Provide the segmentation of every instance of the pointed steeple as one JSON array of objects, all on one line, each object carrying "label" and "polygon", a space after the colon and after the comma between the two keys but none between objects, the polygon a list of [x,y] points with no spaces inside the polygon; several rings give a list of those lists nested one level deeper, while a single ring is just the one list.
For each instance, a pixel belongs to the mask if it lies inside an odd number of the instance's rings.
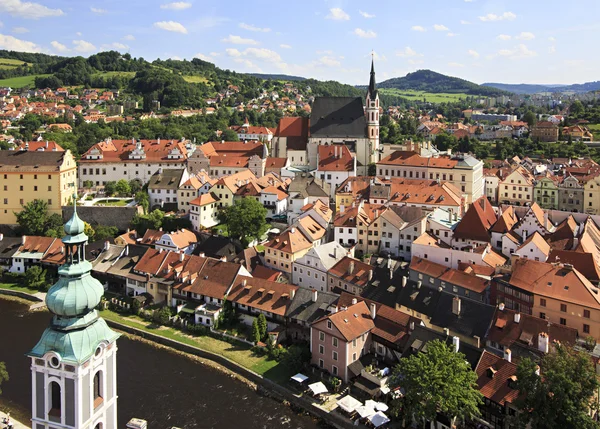
[{"label": "pointed steeple", "polygon": [[376,82],[374,66],[374,56],[372,53],[372,62],[370,74],[370,79],[368,91],[368,95],[370,99],[374,99],[377,93]]}]

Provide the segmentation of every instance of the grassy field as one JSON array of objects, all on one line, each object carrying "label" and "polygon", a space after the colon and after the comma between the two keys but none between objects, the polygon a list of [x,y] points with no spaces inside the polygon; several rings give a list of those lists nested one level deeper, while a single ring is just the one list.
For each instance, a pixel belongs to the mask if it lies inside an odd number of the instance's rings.
[{"label": "grassy field", "polygon": [[106,77],[123,76],[127,77],[131,79],[135,76],[135,72],[114,71],[111,71],[107,72],[103,72],[95,73],[91,76],[96,77]]},{"label": "grassy field", "polygon": [[596,140],[600,139],[600,124],[588,124],[586,125],[585,125],[594,136],[594,140]]},{"label": "grassy field", "polygon": [[186,75],[182,76],[185,81],[191,83],[204,83],[208,82],[208,79],[207,78],[203,76],[191,75]]},{"label": "grassy field", "polygon": [[276,382],[284,382],[292,375],[286,367],[274,360],[270,361],[264,357],[260,357],[253,354],[249,346],[243,345],[233,345],[227,342],[207,336],[193,336],[187,335],[173,328],[162,326],[158,327],[136,316],[129,316],[125,317],[109,310],[105,310],[100,313],[103,318],[117,322],[177,341],[223,356],[243,366]]},{"label": "grassy field", "polygon": [[14,59],[2,58],[0,58],[0,69],[11,69],[15,68],[24,64],[26,64],[30,67],[31,63],[26,63],[22,61]]},{"label": "grassy field", "polygon": [[423,101],[424,98],[428,102],[434,103],[449,102],[456,102],[469,96],[463,93],[430,93],[421,91],[409,90],[403,90],[392,88],[384,88],[379,90],[382,94],[400,97],[412,100]]},{"label": "grassy field", "polygon": [[34,87],[35,78],[39,76],[40,77],[44,77],[49,75],[45,74],[41,74],[39,75],[35,75],[23,76],[5,79],[0,80],[0,87],[4,87],[21,88],[27,86]]},{"label": "grassy field", "polygon": [[130,203],[133,199],[125,199],[123,200],[99,200],[94,203],[95,206],[99,205],[108,206],[125,206]]},{"label": "grassy field", "polygon": [[0,289],[5,289],[10,290],[27,293],[30,294],[34,294],[39,292],[39,290],[35,289],[27,288],[27,287],[12,283],[0,283]]}]

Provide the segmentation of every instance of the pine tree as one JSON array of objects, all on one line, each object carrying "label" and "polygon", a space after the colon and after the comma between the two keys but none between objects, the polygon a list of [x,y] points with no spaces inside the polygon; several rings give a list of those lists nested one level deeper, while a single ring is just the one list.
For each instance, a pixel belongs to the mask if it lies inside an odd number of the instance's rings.
[{"label": "pine tree", "polygon": [[257,319],[254,319],[253,323],[252,324],[252,340],[255,344],[259,343],[261,339],[260,330]]},{"label": "pine tree", "polygon": [[265,340],[266,337],[268,332],[268,326],[267,321],[265,316],[261,313],[256,320],[259,328],[260,336],[261,340]]}]

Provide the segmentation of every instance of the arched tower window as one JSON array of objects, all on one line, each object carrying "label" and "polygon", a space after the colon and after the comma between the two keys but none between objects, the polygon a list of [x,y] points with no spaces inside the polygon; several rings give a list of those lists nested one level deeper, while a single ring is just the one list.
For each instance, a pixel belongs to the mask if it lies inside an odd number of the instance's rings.
[{"label": "arched tower window", "polygon": [[60,419],[61,415],[62,407],[62,403],[61,388],[58,382],[52,381],[50,384],[50,405],[49,416],[56,417]]},{"label": "arched tower window", "polygon": [[94,428],[95,429],[103,429],[103,427],[102,423],[98,423]]},{"label": "arched tower window", "polygon": [[103,383],[102,370],[95,373],[93,380],[93,391],[94,409],[100,406],[103,402]]}]

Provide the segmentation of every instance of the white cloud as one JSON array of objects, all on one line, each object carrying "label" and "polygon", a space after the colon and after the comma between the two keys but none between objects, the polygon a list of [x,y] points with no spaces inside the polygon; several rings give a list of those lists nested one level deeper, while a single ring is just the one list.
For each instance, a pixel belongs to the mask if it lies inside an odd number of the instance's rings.
[{"label": "white cloud", "polygon": [[548,49],[548,53],[550,54],[554,54],[556,51],[556,47],[554,46],[550,46]]},{"label": "white cloud", "polygon": [[420,54],[419,54],[411,48],[407,46],[407,47],[404,48],[404,50],[396,52],[396,55],[402,57],[419,57],[424,55]]},{"label": "white cloud", "polygon": [[12,30],[13,33],[18,34],[22,34],[30,32],[28,31],[30,30],[24,27],[14,27]]},{"label": "white cloud", "polygon": [[250,24],[240,23],[239,26],[240,28],[251,31],[260,32],[269,32],[272,30],[269,28],[262,28],[251,25]]},{"label": "white cloud", "polygon": [[421,32],[425,32],[426,30],[425,28],[419,25],[416,25],[411,27],[411,30]]},{"label": "white cloud", "polygon": [[447,33],[447,37],[454,37],[458,35],[457,33],[449,32]]},{"label": "white cloud", "polygon": [[344,11],[340,8],[331,8],[329,13],[326,17],[327,19],[336,20],[349,20],[350,16]]},{"label": "white cloud", "polygon": [[203,54],[199,53],[198,53],[194,55],[194,58],[197,58],[203,60],[203,61],[212,62],[213,60],[209,57]]},{"label": "white cloud", "polygon": [[245,45],[257,45],[260,43],[255,40],[247,38],[243,38],[239,36],[235,35],[229,35],[228,37],[221,40],[222,42],[227,43]]},{"label": "white cloud", "polygon": [[20,0],[2,0],[0,3],[0,12],[7,13],[12,16],[16,16],[27,19],[36,19],[48,17],[62,16],[65,13],[60,9],[51,9],[39,3],[27,2],[23,2]]},{"label": "white cloud", "polygon": [[522,32],[517,36],[515,36],[515,39],[522,40],[531,40],[535,38],[535,36],[533,33],[529,32]]},{"label": "white cloud", "polygon": [[73,48],[75,51],[83,53],[92,52],[96,50],[96,48],[92,43],[82,40],[73,40],[74,48]]},{"label": "white cloud", "polygon": [[417,65],[422,64],[425,62],[422,60],[412,58],[408,60],[408,63],[412,65]]},{"label": "white cloud", "polygon": [[180,10],[184,10],[189,8],[192,7],[192,4],[188,2],[174,2],[170,3],[167,3],[160,6],[161,9]]},{"label": "white cloud", "polygon": [[486,22],[491,22],[507,20],[511,21],[515,19],[516,19],[517,15],[511,12],[504,12],[503,14],[499,15],[491,13],[488,14],[484,16],[479,16],[479,20]]},{"label": "white cloud", "polygon": [[497,36],[497,39],[500,40],[507,41],[512,39],[512,36],[504,34],[501,34]]},{"label": "white cloud", "polygon": [[114,50],[125,50],[129,49],[129,46],[118,42],[114,42],[110,44],[104,44],[100,47],[103,49]]},{"label": "white cloud", "polygon": [[82,36],[82,33],[81,32],[77,32],[76,35],[80,37]]},{"label": "white cloud", "polygon": [[188,31],[181,23],[173,21],[159,21],[161,22],[156,22],[152,25],[156,28],[172,32],[182,33],[187,35]]},{"label": "white cloud", "polygon": [[92,7],[90,7],[91,12],[98,15],[102,15],[107,13],[108,11],[105,9],[98,8]]},{"label": "white cloud", "polygon": [[211,52],[208,54],[212,57],[220,56],[220,53],[215,52]]},{"label": "white cloud", "polygon": [[450,62],[449,61],[448,66],[453,67],[461,68],[465,65],[457,62]]},{"label": "white cloud", "polygon": [[286,49],[290,49],[293,47],[287,44],[280,44],[280,48]]},{"label": "white cloud", "polygon": [[551,36],[551,37],[548,38],[549,41],[554,42],[556,39],[555,38]]},{"label": "white cloud", "polygon": [[468,51],[468,55],[469,55],[475,58],[477,58],[481,55],[478,52],[472,49],[469,49]]},{"label": "white cloud", "polygon": [[65,52],[69,50],[64,44],[62,44],[57,41],[53,41],[52,40],[51,45],[54,49],[56,51],[60,53],[61,53]]},{"label": "white cloud", "polygon": [[387,61],[387,57],[384,55],[380,55],[376,52],[373,52],[373,59],[376,61],[380,61],[385,62]]},{"label": "white cloud", "polygon": [[447,27],[444,25],[438,24],[434,24],[433,28],[434,28],[435,31],[449,31],[448,27]]},{"label": "white cloud", "polygon": [[18,39],[12,36],[0,34],[0,48],[8,50],[28,52],[41,52],[41,48],[33,42]]},{"label": "white cloud", "polygon": [[316,54],[319,55],[333,55],[333,51],[329,50],[319,50],[321,51],[316,51]]},{"label": "white cloud", "polygon": [[281,56],[276,52],[272,50],[264,48],[255,48],[251,47],[246,49],[242,52],[243,55],[263,61],[277,63],[283,62]]},{"label": "white cloud", "polygon": [[318,65],[321,65],[329,67],[338,67],[342,64],[339,60],[334,57],[330,56],[321,56],[317,61]]},{"label": "white cloud", "polygon": [[470,22],[465,20],[461,20],[460,23],[462,25],[469,25],[472,23]]},{"label": "white cloud", "polygon": [[123,40],[129,41],[131,41],[135,40],[135,36],[134,36],[130,34],[125,36],[124,35]]},{"label": "white cloud", "polygon": [[238,49],[232,48],[227,48],[226,51],[227,55],[231,56],[232,57],[239,57],[242,55],[240,51]]},{"label": "white cloud", "polygon": [[361,15],[365,18],[370,19],[370,18],[374,18],[375,16],[374,14],[370,14],[366,12],[362,11],[359,11],[360,15]]},{"label": "white cloud", "polygon": [[377,35],[374,31],[370,30],[364,30],[360,28],[356,28],[354,31],[354,34],[362,38],[375,38]]},{"label": "white cloud", "polygon": [[498,52],[498,55],[501,56],[507,57],[510,59],[519,59],[537,56],[537,52],[530,50],[525,44],[518,44],[515,48],[511,49],[503,49]]}]

